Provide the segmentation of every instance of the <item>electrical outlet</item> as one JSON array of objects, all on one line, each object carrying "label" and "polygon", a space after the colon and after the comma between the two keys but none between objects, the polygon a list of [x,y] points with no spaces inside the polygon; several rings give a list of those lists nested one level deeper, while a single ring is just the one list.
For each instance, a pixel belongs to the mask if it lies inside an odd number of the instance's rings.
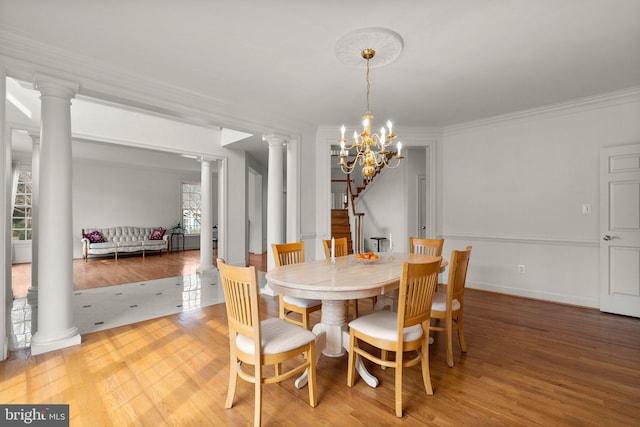
[{"label": "electrical outlet", "polygon": [[518,265],[518,272],[522,274],[526,273],[525,272],[525,265]]}]

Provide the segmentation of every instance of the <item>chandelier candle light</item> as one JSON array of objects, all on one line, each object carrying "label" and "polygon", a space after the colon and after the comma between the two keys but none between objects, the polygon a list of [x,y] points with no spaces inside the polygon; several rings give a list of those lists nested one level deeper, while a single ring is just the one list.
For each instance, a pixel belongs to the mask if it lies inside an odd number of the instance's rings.
[{"label": "chandelier candle light", "polygon": [[[363,117],[363,131],[359,134],[355,130],[353,134],[353,142],[347,147],[348,141],[345,137],[345,133],[346,129],[344,125],[341,127],[340,150],[340,160],[339,164],[342,170],[345,174],[349,174],[357,164],[363,166],[362,171],[363,176],[370,180],[384,165],[390,168],[397,168],[402,158],[402,142],[396,142],[397,153],[387,151],[387,147],[392,144],[396,136],[393,132],[392,123],[387,121],[387,129],[381,127],[379,135],[371,132],[371,128],[373,116],[370,111],[369,98],[370,91],[369,72],[370,60],[374,57],[376,53],[374,49],[365,49],[361,52],[361,56],[366,60],[366,75],[367,91],[366,95],[367,107],[367,111]],[[355,149],[355,157],[353,161],[348,164],[345,160],[350,154],[350,149]],[[388,163],[394,156],[397,160],[396,164],[392,166]]]}]

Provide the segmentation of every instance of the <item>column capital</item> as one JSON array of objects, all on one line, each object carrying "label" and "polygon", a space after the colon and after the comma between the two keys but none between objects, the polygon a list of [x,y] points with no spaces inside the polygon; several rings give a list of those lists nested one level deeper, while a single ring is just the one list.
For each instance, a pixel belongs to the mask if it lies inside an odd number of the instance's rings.
[{"label": "column capital", "polygon": [[275,134],[265,134],[264,136],[263,134],[263,138],[269,145],[270,146],[281,146],[285,145],[288,141],[288,137],[283,135]]},{"label": "column capital", "polygon": [[40,143],[41,137],[40,138],[40,133],[32,132],[31,132],[28,134],[32,141],[32,143],[36,144]]},{"label": "column capital", "polygon": [[71,100],[79,91],[80,87],[79,83],[77,83],[51,76],[42,74],[36,74],[34,81],[35,88],[43,95],[48,96],[52,96]]}]

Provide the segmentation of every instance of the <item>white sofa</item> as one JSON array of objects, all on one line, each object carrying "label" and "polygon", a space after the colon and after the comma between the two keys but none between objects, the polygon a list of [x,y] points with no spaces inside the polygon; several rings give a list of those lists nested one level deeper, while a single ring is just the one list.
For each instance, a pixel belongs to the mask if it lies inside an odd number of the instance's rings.
[{"label": "white sofa", "polygon": [[[114,254],[116,261],[119,253],[126,253],[141,252],[144,258],[146,251],[159,251],[168,250],[168,241],[170,233],[168,233],[161,227],[143,227],[121,226],[120,227],[100,228],[92,228],[82,229],[82,240],[84,261],[87,262],[89,255],[103,255]],[[153,231],[158,229],[164,230],[164,234],[160,240],[151,240],[150,237]],[[102,237],[104,242],[92,242],[88,236],[97,231]]]}]

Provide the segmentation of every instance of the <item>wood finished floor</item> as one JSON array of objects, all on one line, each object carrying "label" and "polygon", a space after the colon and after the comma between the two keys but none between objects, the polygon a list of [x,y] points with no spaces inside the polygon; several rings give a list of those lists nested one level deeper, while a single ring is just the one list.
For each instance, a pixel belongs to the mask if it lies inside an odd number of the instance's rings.
[{"label": "wood finished floor", "polygon": [[[74,259],[73,264],[74,289],[79,290],[169,277],[194,274],[200,263],[200,250],[187,250],[161,254],[153,253],[143,257],[139,255],[120,256],[117,262],[114,257],[91,257],[86,263],[81,259]],[[12,265],[12,288],[15,298],[25,297],[31,284],[31,262]],[[267,271],[266,253],[257,254],[249,253],[249,265],[254,265],[258,271]],[[214,251],[214,264],[215,266],[216,251]]]},{"label": "wood finished floor", "polygon": [[[403,389],[404,417],[398,420],[394,414],[393,369],[370,368],[382,384],[373,390],[358,378],[353,389],[346,386],[346,356],[335,358],[321,357],[318,367],[319,405],[315,408],[309,407],[307,389],[297,390],[291,381],[264,386],[263,424],[283,426],[431,425],[444,426],[628,426],[640,424],[640,319],[606,314],[593,310],[467,289],[465,297],[466,333],[468,352],[465,356],[454,346],[455,368],[446,367],[444,340],[439,335],[430,349],[430,368],[435,395],[426,396],[418,366],[406,370]],[[240,380],[233,409],[224,409],[229,370],[227,325],[224,305],[220,304],[193,311],[85,335],[81,345],[32,357],[27,351],[11,353],[9,359],[0,363],[0,394],[2,403],[69,403],[72,426],[196,426],[251,425],[253,413],[253,386]],[[277,316],[277,297],[261,296],[262,317]],[[318,312],[311,319],[319,320]]]}]

